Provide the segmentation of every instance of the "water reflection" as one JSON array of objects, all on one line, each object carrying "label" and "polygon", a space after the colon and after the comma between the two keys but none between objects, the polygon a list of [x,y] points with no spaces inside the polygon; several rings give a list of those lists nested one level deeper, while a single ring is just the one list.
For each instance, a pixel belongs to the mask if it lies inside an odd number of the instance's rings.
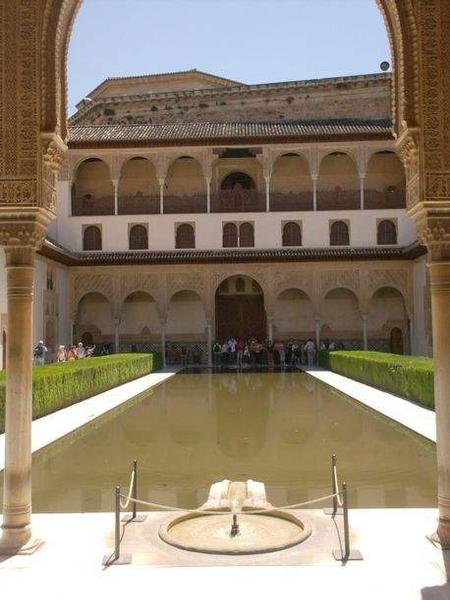
[{"label": "water reflection", "polygon": [[435,447],[429,443],[369,411],[309,376],[298,373],[181,373],[148,394],[35,455],[33,469],[34,511],[95,511],[112,509],[112,491],[116,484],[127,485],[130,464],[135,457],[139,465],[139,496],[167,504],[193,508],[205,500],[211,482],[221,479],[259,479],[266,483],[269,499],[275,504],[293,503],[328,493],[330,485],[329,460],[334,451],[338,456],[340,474],[350,483],[352,505],[362,507],[384,507],[434,506],[436,494]]}]

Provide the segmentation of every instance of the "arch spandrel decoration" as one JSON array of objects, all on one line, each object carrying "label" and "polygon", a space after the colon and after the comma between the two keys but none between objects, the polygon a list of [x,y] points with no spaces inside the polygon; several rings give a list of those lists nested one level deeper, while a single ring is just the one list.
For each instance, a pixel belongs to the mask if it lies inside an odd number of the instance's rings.
[{"label": "arch spandrel decoration", "polygon": [[113,306],[112,299],[115,297],[113,277],[104,274],[82,273],[76,273],[71,276],[72,302],[72,316],[76,315],[78,305],[83,296],[89,293],[99,293],[106,297]]},{"label": "arch spandrel decoration", "polygon": [[409,269],[371,269],[369,272],[369,279],[368,294],[371,299],[376,292],[376,291],[386,287],[396,289],[402,296],[404,300],[406,309],[409,316],[413,315],[413,295],[411,289],[411,275]]},{"label": "arch spandrel decoration", "polygon": [[198,294],[205,306],[206,307],[208,303],[208,294],[207,275],[198,272],[188,273],[178,272],[180,273],[169,273],[166,277],[166,293],[168,301],[176,293],[183,290],[191,290]]},{"label": "arch spandrel decoration", "polygon": [[273,277],[273,284],[272,286],[274,295],[278,296],[288,289],[294,288],[304,292],[314,302],[317,300],[313,274],[311,271],[307,271],[295,270],[296,271],[280,272],[276,272]]},{"label": "arch spandrel decoration", "polygon": [[119,286],[119,296],[117,304],[121,307],[128,296],[135,292],[144,292],[152,296],[159,307],[163,304],[163,298],[161,291],[160,281],[157,275],[153,275],[142,273],[129,273],[121,276]]},{"label": "arch spandrel decoration", "polygon": [[320,275],[320,294],[323,299],[329,291],[335,288],[346,288],[358,294],[360,287],[360,274],[358,269],[350,270],[339,269],[337,270],[330,270],[322,271]]}]

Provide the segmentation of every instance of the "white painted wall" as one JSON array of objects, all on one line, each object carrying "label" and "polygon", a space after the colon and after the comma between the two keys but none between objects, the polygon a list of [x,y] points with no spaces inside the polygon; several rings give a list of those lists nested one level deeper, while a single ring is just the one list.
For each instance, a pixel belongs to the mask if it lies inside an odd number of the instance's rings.
[{"label": "white painted wall", "polygon": [[45,260],[38,256],[35,262],[34,300],[33,307],[33,345],[35,345],[42,339],[45,343],[44,336],[44,325],[43,321],[44,309],[44,291],[46,290],[47,270],[47,265]]},{"label": "white painted wall", "polygon": [[69,273],[68,268],[61,265],[58,265],[56,269],[56,277],[55,288],[58,295],[58,344],[69,345],[71,341],[71,320],[70,309],[69,286]]}]

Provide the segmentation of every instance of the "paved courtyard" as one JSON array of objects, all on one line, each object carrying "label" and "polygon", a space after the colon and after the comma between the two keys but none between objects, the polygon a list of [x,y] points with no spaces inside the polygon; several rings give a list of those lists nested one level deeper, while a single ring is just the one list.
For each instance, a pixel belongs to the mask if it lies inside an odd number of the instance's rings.
[{"label": "paved courtyard", "polygon": [[[18,599],[30,597],[42,599],[157,597],[197,599],[234,597],[239,598],[273,598],[281,595],[297,598],[326,598],[406,600],[449,600],[450,586],[446,581],[450,566],[450,552],[443,553],[432,545],[424,536],[435,528],[437,512],[431,509],[387,509],[383,510],[351,510],[352,542],[362,552],[364,560],[343,565],[331,558],[331,549],[337,542],[336,534],[324,522],[332,522],[319,511],[302,511],[302,515],[313,523],[313,534],[306,543],[290,550],[251,557],[217,557],[196,553],[189,553],[166,546],[156,538],[156,528],[150,527],[167,518],[167,514],[153,513],[148,520],[148,537],[134,538],[128,531],[124,538],[124,550],[132,552],[134,564],[104,568],[101,563],[105,551],[111,549],[113,514],[40,514],[34,516],[35,531],[45,539],[45,544],[33,555],[10,558],[0,563],[0,582],[2,597]],[[325,533],[329,539],[320,538]]]}]

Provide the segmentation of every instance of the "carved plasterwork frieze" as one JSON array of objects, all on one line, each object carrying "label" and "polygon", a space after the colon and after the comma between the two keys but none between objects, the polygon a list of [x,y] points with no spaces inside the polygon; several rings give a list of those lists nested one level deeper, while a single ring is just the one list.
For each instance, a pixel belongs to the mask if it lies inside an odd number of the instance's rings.
[{"label": "carved plasterwork frieze", "polygon": [[289,288],[296,288],[301,290],[311,297],[313,294],[313,275],[312,271],[300,270],[292,270],[294,271],[282,272],[276,272],[274,275],[273,285],[274,293],[277,295]]},{"label": "carved plasterwork frieze", "polygon": [[72,281],[73,301],[72,306],[73,310],[73,314],[75,314],[80,301],[87,293],[99,293],[106,297],[111,303],[113,306],[115,297],[114,290],[114,285],[112,277],[109,275],[98,273],[76,273],[73,277]]},{"label": "carved plasterwork frieze", "polygon": [[443,199],[450,200],[450,172],[443,173],[426,173],[426,200]]},{"label": "carved plasterwork frieze", "polygon": [[205,278],[202,273],[197,272],[187,273],[181,273],[169,273],[166,278],[167,294],[169,299],[176,293],[183,290],[190,290],[196,292],[204,300],[206,296],[207,286]]},{"label": "carved plasterwork frieze", "polygon": [[450,260],[450,219],[435,219],[431,218],[419,229],[419,240],[427,247],[431,261]]},{"label": "carved plasterwork frieze", "polygon": [[36,181],[31,179],[9,179],[0,181],[0,204],[26,206],[31,206],[36,205],[37,200],[36,189]]},{"label": "carved plasterwork frieze", "polygon": [[159,299],[160,293],[158,287],[158,279],[157,275],[152,275],[144,273],[129,273],[131,274],[122,275],[120,279],[120,299],[121,303],[131,294],[138,291],[145,292],[152,296],[155,301]]},{"label": "carved plasterwork frieze", "polygon": [[397,144],[397,150],[405,168],[406,178],[406,197],[408,209],[412,209],[421,201],[420,192],[420,170],[419,147],[419,129],[407,129],[400,138]]},{"label": "carved plasterwork frieze", "polygon": [[369,271],[368,276],[368,288],[371,295],[381,288],[386,287],[393,287],[399,290],[406,297],[408,292],[409,276],[407,269],[374,269]]},{"label": "carved plasterwork frieze", "polygon": [[28,222],[24,221],[0,221],[0,246],[9,247],[25,247],[33,249],[38,249],[41,245],[45,237],[46,231],[46,224],[35,221]]},{"label": "carved plasterwork frieze", "polygon": [[63,162],[65,153],[67,149],[64,143],[55,134],[41,134],[42,174],[41,203],[43,208],[54,214],[56,213],[56,189],[59,170]]},{"label": "carved plasterwork frieze", "polygon": [[328,270],[320,273],[320,287],[322,296],[325,296],[327,292],[335,288],[347,288],[353,291],[357,292],[360,286],[359,271],[355,269],[353,270]]}]

